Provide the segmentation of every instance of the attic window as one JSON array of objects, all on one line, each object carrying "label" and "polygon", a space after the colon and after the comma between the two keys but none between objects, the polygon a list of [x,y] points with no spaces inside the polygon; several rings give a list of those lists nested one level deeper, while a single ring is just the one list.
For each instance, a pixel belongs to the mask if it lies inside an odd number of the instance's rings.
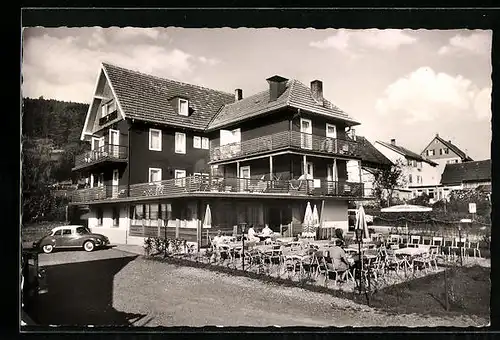
[{"label": "attic window", "polygon": [[116,102],[113,100],[111,100],[103,104],[102,109],[102,113],[101,117],[105,117],[110,114],[116,111],[117,110],[116,106]]},{"label": "attic window", "polygon": [[180,115],[188,116],[189,112],[189,104],[188,100],[179,98],[178,113]]}]

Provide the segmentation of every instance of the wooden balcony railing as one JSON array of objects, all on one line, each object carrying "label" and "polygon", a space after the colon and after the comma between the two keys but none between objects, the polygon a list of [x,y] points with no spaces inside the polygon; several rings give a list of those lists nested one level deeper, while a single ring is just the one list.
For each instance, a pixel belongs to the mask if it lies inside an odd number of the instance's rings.
[{"label": "wooden balcony railing", "polygon": [[325,154],[335,155],[352,156],[354,157],[359,155],[359,147],[357,142],[350,140],[321,136],[293,131],[285,131],[261,137],[238,143],[233,143],[211,148],[210,151],[210,161],[221,161],[244,156],[249,156],[285,148],[289,148],[308,151],[312,151]]},{"label": "wooden balcony railing", "polygon": [[303,196],[330,196],[360,198],[364,197],[363,183],[339,181],[329,181],[324,179],[306,180],[269,180],[238,178],[229,178],[202,176],[191,176],[186,178],[172,179],[151,183],[132,184],[129,189],[124,186],[107,186],[95,188],[76,190],[73,196],[73,202],[79,203],[122,198],[175,197],[188,196],[194,194],[206,194],[211,193],[215,195],[231,193],[238,194],[274,195]]},{"label": "wooden balcony railing", "polygon": [[104,161],[122,161],[127,159],[128,155],[128,147],[120,145],[105,144],[97,149],[86,152],[75,157],[75,169],[84,167]]}]

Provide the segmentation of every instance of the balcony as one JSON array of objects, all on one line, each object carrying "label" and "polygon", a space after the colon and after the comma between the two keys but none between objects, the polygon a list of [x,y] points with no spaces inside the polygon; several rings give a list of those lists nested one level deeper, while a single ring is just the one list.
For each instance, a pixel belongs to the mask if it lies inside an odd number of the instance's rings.
[{"label": "balcony", "polygon": [[75,166],[72,170],[77,170],[91,166],[97,164],[105,162],[126,162],[128,157],[128,149],[126,146],[106,144],[97,149],[86,152],[75,157]]},{"label": "balcony", "polygon": [[119,199],[130,200],[135,200],[159,197],[163,198],[196,196],[201,197],[211,196],[216,197],[220,196],[243,197],[288,197],[292,198],[309,197],[342,197],[354,199],[364,198],[364,187],[362,183],[339,181],[328,181],[323,179],[307,180],[271,180],[198,176],[192,176],[183,178],[166,180],[153,183],[145,183],[130,185],[130,189],[125,186],[108,186],[77,190],[73,196],[72,203],[84,203]]},{"label": "balcony", "polygon": [[355,157],[359,156],[359,148],[358,143],[354,141],[315,135],[293,131],[285,131],[266,136],[252,139],[238,143],[227,144],[222,146],[214,147],[210,149],[210,162],[216,162],[261,154],[279,150],[288,149],[312,152],[327,155],[336,155],[350,157]]}]

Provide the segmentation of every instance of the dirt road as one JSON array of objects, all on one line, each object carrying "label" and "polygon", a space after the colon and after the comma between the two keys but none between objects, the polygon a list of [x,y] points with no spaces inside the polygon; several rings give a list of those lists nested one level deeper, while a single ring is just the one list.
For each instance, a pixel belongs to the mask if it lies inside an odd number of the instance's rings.
[{"label": "dirt road", "polygon": [[316,327],[335,326],[485,326],[489,320],[472,317],[439,318],[414,315],[390,315],[350,301],[301,289],[277,286],[251,279],[212,272],[200,269],[175,266],[148,260],[114,249],[108,249],[87,253],[82,251],[60,252],[40,255],[40,264],[46,268],[48,291],[40,296],[40,301],[33,316],[40,324],[69,325],[82,325],[191,326],[217,325],[224,326],[312,326]]}]

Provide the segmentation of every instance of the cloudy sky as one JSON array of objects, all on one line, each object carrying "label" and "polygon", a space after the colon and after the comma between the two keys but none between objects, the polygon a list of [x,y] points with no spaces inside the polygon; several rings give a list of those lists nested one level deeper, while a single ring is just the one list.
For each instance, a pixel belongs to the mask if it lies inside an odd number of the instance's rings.
[{"label": "cloudy sky", "polygon": [[371,141],[396,139],[397,143],[419,153],[430,141],[436,133],[454,143],[476,160],[490,158],[491,126],[491,31],[469,30],[427,30],[255,29],[109,28],[26,28],[23,33],[23,97],[40,98],[89,103],[101,60],[159,76],[204,86],[233,93],[235,88],[242,88],[245,97],[263,90],[268,86],[265,79],[275,74],[300,80],[308,86],[313,79],[322,79],[325,96],[363,124],[356,128],[356,133],[365,136]]}]

